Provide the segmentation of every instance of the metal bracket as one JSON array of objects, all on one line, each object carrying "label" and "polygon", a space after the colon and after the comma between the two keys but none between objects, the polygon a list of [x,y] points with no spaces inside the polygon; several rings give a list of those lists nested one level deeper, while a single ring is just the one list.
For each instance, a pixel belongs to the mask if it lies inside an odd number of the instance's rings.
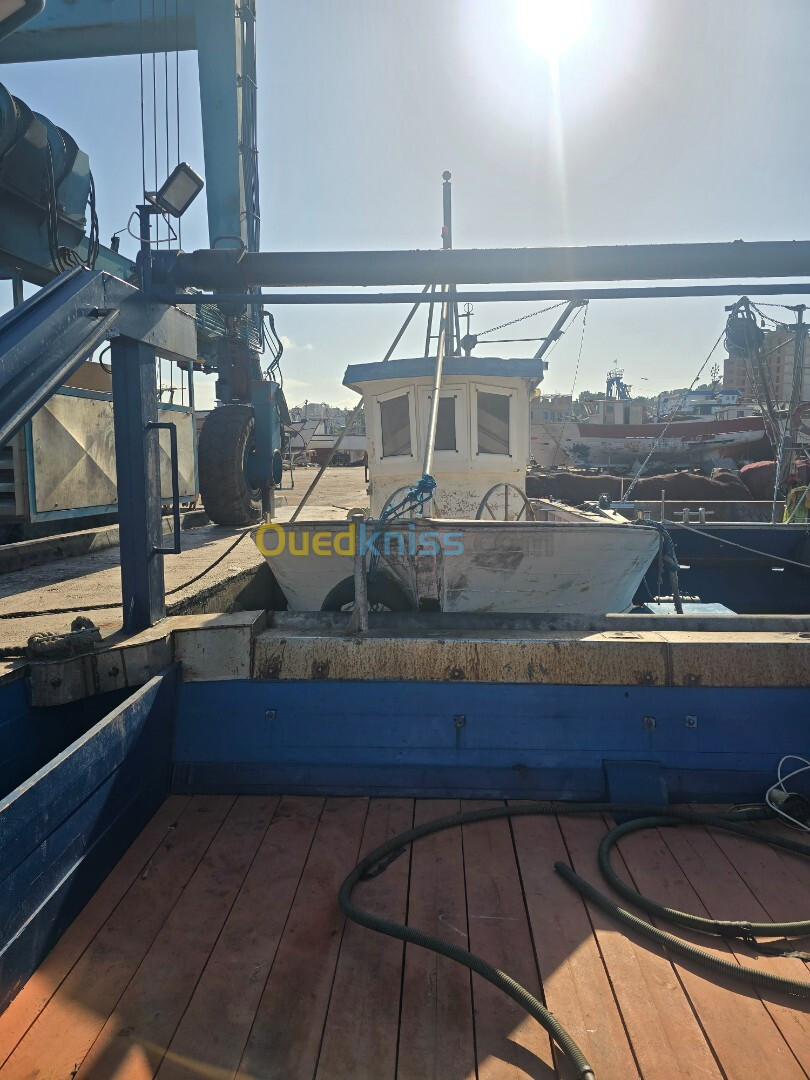
[{"label": "metal bracket", "polygon": [[176,424],[169,422],[150,421],[145,426],[145,434],[152,430],[168,430],[170,439],[170,457],[172,492],[173,538],[173,543],[171,547],[153,547],[150,554],[181,554],[180,486],[179,481],[179,461]]}]

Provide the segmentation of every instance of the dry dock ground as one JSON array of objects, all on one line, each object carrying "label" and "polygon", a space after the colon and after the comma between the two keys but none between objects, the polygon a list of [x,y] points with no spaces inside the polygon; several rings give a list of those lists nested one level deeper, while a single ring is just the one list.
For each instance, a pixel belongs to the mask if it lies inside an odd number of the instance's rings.
[{"label": "dry dock ground", "polygon": [[[120,590],[120,549],[114,547],[75,558],[63,559],[27,569],[3,574],[0,578],[0,651],[23,647],[31,634],[42,631],[66,632],[76,615],[86,615],[99,627],[105,637],[121,627]],[[188,589],[182,587],[223,554],[239,535],[249,530],[210,525],[182,532],[182,554],[164,558],[166,591],[177,590],[168,597],[169,602],[189,600],[198,590],[207,590],[248,568],[261,563],[262,557],[248,536],[212,571]],[[302,518],[343,517],[353,508],[368,506],[363,468],[328,468],[303,513]],[[277,519],[282,521],[289,517],[316,475],[316,469],[302,469],[295,472],[295,489],[282,491],[283,504],[279,499]],[[9,613],[26,612],[24,618],[8,618]],[[99,604],[115,604],[113,608],[98,608]],[[58,608],[61,614],[43,614]],[[283,482],[290,482],[286,473]]]}]

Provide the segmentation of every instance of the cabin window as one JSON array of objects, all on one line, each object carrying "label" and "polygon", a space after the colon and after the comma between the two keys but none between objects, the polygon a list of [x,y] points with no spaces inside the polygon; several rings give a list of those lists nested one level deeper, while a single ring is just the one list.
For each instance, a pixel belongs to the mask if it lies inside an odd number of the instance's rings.
[{"label": "cabin window", "polygon": [[434,446],[435,451],[456,451],[455,397],[440,397]]},{"label": "cabin window", "polygon": [[411,454],[411,440],[409,395],[406,393],[380,402],[380,413],[383,457],[404,456]]},{"label": "cabin window", "polygon": [[623,423],[629,426],[630,422],[630,406],[626,404],[623,408]]},{"label": "cabin window", "polygon": [[508,455],[510,451],[509,408],[510,399],[508,395],[477,391],[478,453]]}]

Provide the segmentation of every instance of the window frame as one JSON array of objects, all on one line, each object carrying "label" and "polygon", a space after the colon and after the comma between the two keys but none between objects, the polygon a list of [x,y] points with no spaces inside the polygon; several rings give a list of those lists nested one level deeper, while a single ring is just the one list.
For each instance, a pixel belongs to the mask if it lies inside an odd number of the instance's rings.
[{"label": "window frame", "polygon": [[[489,461],[498,462],[506,462],[514,458],[515,444],[515,390],[511,388],[489,384],[474,383],[471,387],[473,398],[471,413],[472,434],[475,458],[482,457]],[[479,420],[478,409],[479,393],[508,397],[509,404],[508,419],[509,452],[505,454],[481,451],[479,441]]]},{"label": "window frame", "polygon": [[[376,396],[376,414],[375,419],[378,426],[379,440],[377,459],[381,462],[402,460],[414,457],[414,449],[417,444],[415,418],[415,410],[413,406],[414,396],[412,386],[400,387]],[[385,454],[383,439],[383,411],[381,407],[384,403],[401,397],[407,397],[408,401],[409,434],[410,442],[410,452],[406,454]]]},{"label": "window frame", "polygon": [[[455,426],[456,446],[455,450],[442,450],[434,449],[434,458],[439,461],[450,461],[469,456],[469,424],[466,386],[449,384],[441,386],[439,399],[450,398],[455,399]],[[419,402],[420,442],[423,448],[426,441],[430,415],[430,408],[433,392],[433,386],[421,386],[418,393]]]}]

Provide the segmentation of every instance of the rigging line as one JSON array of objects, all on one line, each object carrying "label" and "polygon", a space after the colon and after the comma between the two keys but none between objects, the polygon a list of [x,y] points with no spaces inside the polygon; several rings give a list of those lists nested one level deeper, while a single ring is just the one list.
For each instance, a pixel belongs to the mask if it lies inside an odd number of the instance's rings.
[{"label": "rigging line", "polygon": [[479,337],[502,329],[528,319],[547,312],[564,305],[568,301],[560,301],[528,314],[522,316],[489,329],[480,333]]},{"label": "rigging line", "polygon": [[653,444],[647,456],[624,494],[624,499],[626,500],[641,477],[644,469],[657,449],[661,441],[692,390],[726,334],[726,327],[724,326],[712,348],[698,371],[689,387],[684,393],[672,414]]},{"label": "rigging line", "polygon": [[791,330],[792,326],[786,322],[776,319],[762,311],[760,306],[749,300],[752,310],[756,312],[759,316],[761,320],[765,320],[777,327],[787,330]]},{"label": "rigging line", "polygon": [[[571,414],[573,417],[573,402],[583,348],[586,324],[587,320],[588,301],[586,301],[578,310],[571,324],[572,326],[581,311],[583,315],[580,342],[571,393]],[[557,459],[564,433],[564,428],[565,422],[563,422],[552,462],[552,469],[556,466]]]},{"label": "rigging line", "polygon": [[760,556],[766,560],[778,562],[798,567],[805,570],[810,569],[810,564],[765,552],[752,548],[685,524],[679,521],[667,521],[666,526],[688,531],[728,546],[734,547],[752,554]]},{"label": "rigging line", "polygon": [[[755,392],[759,406],[770,425],[770,433],[766,423],[766,432],[774,450],[776,453],[776,440],[781,439],[781,429],[774,405],[774,388],[769,370],[767,381],[764,373],[763,360],[760,347],[753,344],[749,337],[747,323],[744,329],[746,342],[747,360]],[[742,305],[744,300],[750,312],[750,300],[743,298],[737,304]]]}]

